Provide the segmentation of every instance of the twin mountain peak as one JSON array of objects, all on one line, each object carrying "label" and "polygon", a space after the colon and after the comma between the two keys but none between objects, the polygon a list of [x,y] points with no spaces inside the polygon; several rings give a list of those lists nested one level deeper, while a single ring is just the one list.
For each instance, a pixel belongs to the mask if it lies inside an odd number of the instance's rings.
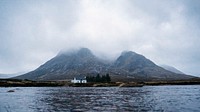
[{"label": "twin mountain peak", "polygon": [[159,66],[154,63],[150,60],[141,55],[131,51],[122,52],[120,56],[113,62],[109,62],[101,59],[95,56],[89,49],[85,48],[81,48],[81,49],[73,51],[64,52],[60,52],[57,56],[48,61],[35,70],[17,77],[15,77],[19,79],[40,80],[69,80],[76,76],[80,74],[84,74],[85,76],[98,75],[96,74],[104,75],[108,73],[111,77],[112,81],[132,81],[165,80],[180,80],[192,78],[192,76],[181,74],[179,74],[166,70]]}]

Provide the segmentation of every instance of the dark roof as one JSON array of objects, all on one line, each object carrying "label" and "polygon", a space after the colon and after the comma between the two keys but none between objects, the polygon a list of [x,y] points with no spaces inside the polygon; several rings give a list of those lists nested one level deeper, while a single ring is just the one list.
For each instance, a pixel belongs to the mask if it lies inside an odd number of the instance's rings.
[{"label": "dark roof", "polygon": [[78,80],[86,80],[86,76],[82,75],[79,75],[75,77],[77,81]]}]

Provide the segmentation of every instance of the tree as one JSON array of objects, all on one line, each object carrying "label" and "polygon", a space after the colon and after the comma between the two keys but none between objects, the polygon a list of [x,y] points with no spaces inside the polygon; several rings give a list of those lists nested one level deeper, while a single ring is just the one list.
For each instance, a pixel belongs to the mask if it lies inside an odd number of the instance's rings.
[{"label": "tree", "polygon": [[106,77],[105,75],[102,75],[101,80],[103,82],[107,82]]},{"label": "tree", "polygon": [[95,82],[96,78],[93,76],[87,76],[86,78],[87,82]]},{"label": "tree", "polygon": [[95,76],[87,76],[86,78],[87,82],[110,82],[111,80],[109,74],[104,75],[100,76],[100,74],[97,74],[95,78]]},{"label": "tree", "polygon": [[110,82],[111,80],[111,79],[108,73],[106,75],[106,82]]},{"label": "tree", "polygon": [[99,74],[97,74],[96,78],[96,82],[101,82],[101,78]]}]

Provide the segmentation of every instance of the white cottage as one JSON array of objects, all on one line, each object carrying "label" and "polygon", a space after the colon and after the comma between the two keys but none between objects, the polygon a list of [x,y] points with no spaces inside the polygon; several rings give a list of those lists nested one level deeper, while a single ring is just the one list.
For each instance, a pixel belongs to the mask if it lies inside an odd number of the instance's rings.
[{"label": "white cottage", "polygon": [[87,83],[86,77],[84,76],[80,76],[82,75],[75,77],[74,78],[74,79],[70,81],[73,83]]}]

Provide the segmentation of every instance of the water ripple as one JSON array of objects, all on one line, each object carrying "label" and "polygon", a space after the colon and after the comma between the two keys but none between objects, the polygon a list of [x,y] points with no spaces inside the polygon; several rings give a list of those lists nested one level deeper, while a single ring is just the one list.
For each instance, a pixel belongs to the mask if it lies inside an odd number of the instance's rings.
[{"label": "water ripple", "polygon": [[[5,88],[0,88],[0,112],[41,112],[48,111],[55,112],[80,111],[78,112],[86,111],[90,112],[99,111],[109,112],[116,111],[156,111],[160,112],[165,111],[177,112],[188,111],[200,111],[200,104],[199,106],[200,98],[200,86],[144,86],[146,87],[130,88],[106,87],[96,87],[98,88],[90,87],[77,87],[75,88],[71,87],[39,88],[35,87],[31,88]],[[11,89],[15,89],[15,92],[11,93],[6,92]]]}]

